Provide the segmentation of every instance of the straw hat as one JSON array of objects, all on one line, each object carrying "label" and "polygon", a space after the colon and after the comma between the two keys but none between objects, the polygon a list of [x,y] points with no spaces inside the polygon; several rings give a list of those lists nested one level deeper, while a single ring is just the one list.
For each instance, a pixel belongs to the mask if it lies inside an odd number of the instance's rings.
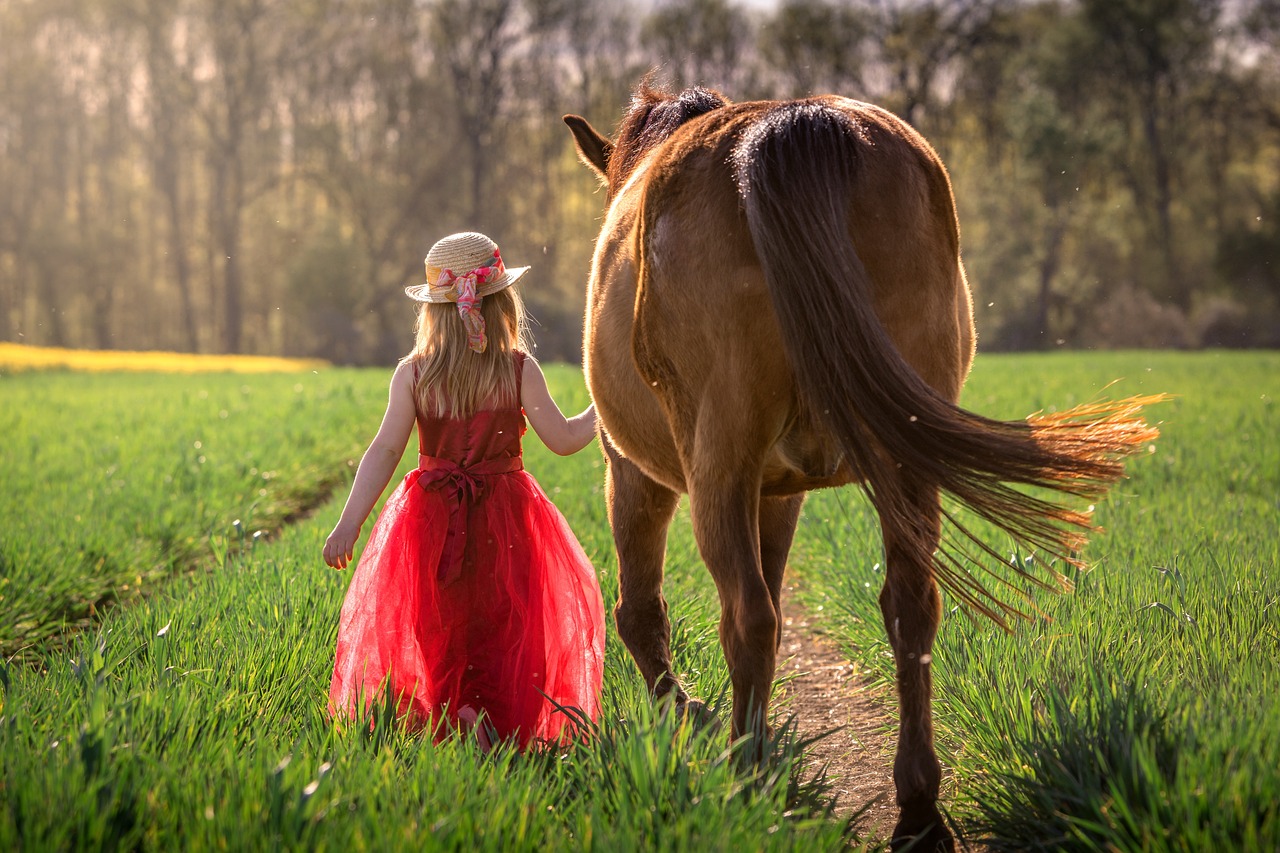
[{"label": "straw hat", "polygon": [[461,232],[445,237],[433,245],[425,259],[426,283],[405,288],[406,295],[417,301],[437,303],[457,301],[459,293],[458,283],[460,279],[475,275],[475,295],[480,298],[512,285],[531,268],[527,266],[509,269],[505,267],[496,244],[485,235],[474,232]]}]

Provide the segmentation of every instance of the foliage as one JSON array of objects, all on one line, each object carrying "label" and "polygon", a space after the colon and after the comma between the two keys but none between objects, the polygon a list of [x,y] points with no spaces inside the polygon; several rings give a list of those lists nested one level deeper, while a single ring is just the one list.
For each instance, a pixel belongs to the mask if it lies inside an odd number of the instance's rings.
[{"label": "foliage", "polygon": [[1190,345],[1269,346],[1280,340],[1280,299],[1275,288],[1276,153],[1280,144],[1280,27],[1273,0],[928,0],[905,2],[674,0],[640,5],[613,0],[426,0],[316,0],[282,3],[223,0],[68,0],[0,6],[0,339],[55,346],[312,355],[343,363],[383,363],[402,328],[401,287],[421,275],[421,259],[434,238],[465,228],[491,231],[510,260],[535,267],[525,286],[544,357],[577,360],[586,277],[603,200],[591,175],[577,163],[560,116],[576,111],[605,131],[616,121],[639,77],[655,68],[663,81],[716,87],[734,99],[805,96],[827,90],[887,106],[917,126],[943,154],[953,176],[970,272],[989,346],[1010,349],[1133,344],[1097,327],[1096,308],[1110,294],[1129,290],[1164,308],[1169,326],[1186,324]]}]

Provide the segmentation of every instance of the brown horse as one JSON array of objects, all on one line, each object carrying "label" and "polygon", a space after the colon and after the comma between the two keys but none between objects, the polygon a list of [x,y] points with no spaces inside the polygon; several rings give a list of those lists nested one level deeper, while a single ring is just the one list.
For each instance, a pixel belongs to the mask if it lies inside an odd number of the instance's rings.
[{"label": "brown horse", "polygon": [[779,597],[786,560],[806,490],[857,482],[867,491],[881,521],[887,568],[880,604],[895,657],[901,721],[894,773],[900,816],[894,839],[921,838],[930,847],[953,844],[936,808],[941,770],[932,745],[930,653],[940,618],[940,585],[997,620],[1010,609],[972,576],[964,550],[941,538],[945,491],[1048,558],[1074,559],[1090,519],[1015,486],[1047,487],[1072,496],[1097,497],[1124,472],[1119,460],[1157,434],[1134,415],[1142,401],[1131,400],[1016,422],[990,421],[955,405],[975,352],[971,299],[959,256],[959,233],[949,178],[935,151],[909,125],[880,108],[839,97],[734,104],[700,87],[673,95],[641,85],[612,142],[579,116],[565,116],[582,158],[606,182],[608,207],[592,263],[585,345],[587,379],[603,426],[609,512],[619,558],[620,594],[615,613],[619,633],[653,692],[690,702],[672,671],[666,603],[661,592],[666,531],[681,492],[688,492],[696,542],[720,593],[720,639],[733,686],[733,734],[763,734],[780,633]]}]

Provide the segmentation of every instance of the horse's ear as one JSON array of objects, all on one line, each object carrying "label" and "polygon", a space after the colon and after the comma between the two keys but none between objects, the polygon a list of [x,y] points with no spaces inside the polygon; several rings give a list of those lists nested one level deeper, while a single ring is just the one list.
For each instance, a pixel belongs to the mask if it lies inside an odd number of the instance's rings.
[{"label": "horse's ear", "polygon": [[562,118],[571,131],[581,160],[603,180],[607,179],[609,159],[613,151],[612,143],[596,131],[587,120],[580,116],[569,114]]}]

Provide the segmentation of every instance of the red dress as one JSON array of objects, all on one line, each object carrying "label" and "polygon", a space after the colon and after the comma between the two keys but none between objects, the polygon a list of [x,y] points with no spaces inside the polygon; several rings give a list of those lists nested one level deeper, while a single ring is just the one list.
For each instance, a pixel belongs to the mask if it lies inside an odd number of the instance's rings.
[{"label": "red dress", "polygon": [[[562,742],[569,737],[571,720],[555,706],[575,707],[593,721],[599,717],[605,634],[601,595],[593,567],[562,516],[521,463],[521,437],[527,428],[519,404],[508,408],[479,411],[467,418],[441,418],[417,413],[420,462],[387,500],[356,567],[341,611],[329,709],[336,716],[354,716],[360,707],[390,693],[411,726],[432,728],[439,737],[456,724],[459,710],[483,711],[500,736],[515,738],[523,749],[531,740]],[[516,353],[516,376],[520,378],[524,355]]]}]

